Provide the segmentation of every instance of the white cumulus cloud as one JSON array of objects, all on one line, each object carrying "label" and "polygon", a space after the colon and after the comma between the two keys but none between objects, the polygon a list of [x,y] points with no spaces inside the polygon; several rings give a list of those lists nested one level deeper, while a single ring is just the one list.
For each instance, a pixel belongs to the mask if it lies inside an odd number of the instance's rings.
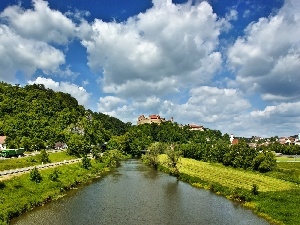
[{"label": "white cumulus cloud", "polygon": [[78,103],[87,107],[88,103],[89,103],[90,93],[87,92],[84,88],[68,82],[57,82],[49,78],[47,78],[39,77],[35,79],[37,80],[29,81],[28,80],[28,84],[42,84],[47,88],[49,88],[55,91],[60,91],[66,93],[68,93],[73,97],[77,99]]},{"label": "white cumulus cloud", "polygon": [[[222,61],[221,53],[217,51],[219,33],[224,25],[224,20],[218,20],[217,15],[213,13],[212,7],[206,2],[197,3],[193,6],[190,2],[180,5],[173,4],[171,0],[155,0],[152,7],[145,12],[133,17],[122,23],[118,23],[114,21],[109,23],[96,19],[92,25],[93,34],[90,38],[82,40],[82,43],[87,49],[89,65],[94,71],[103,72],[103,80],[102,78],[103,90],[107,93],[112,93],[120,95],[130,95],[130,97],[136,97],[135,93],[139,92],[143,95],[140,84],[148,86],[144,90],[149,95],[156,95],[158,96],[167,92],[172,93],[176,92],[186,84],[193,85],[201,84],[209,82],[221,65]],[[171,81],[171,85],[166,85],[167,80]],[[233,12],[230,18],[235,17]],[[163,86],[167,88],[159,88]]]},{"label": "white cumulus cloud", "polygon": [[272,100],[277,101],[283,101],[286,99],[298,99],[300,96],[300,83],[295,81],[299,80],[300,60],[300,2],[297,0],[286,0],[284,6],[280,9],[276,15],[272,15],[266,18],[261,18],[256,22],[249,24],[245,31],[245,35],[237,39],[234,44],[228,51],[228,64],[237,73],[236,82],[244,90],[259,91],[266,100],[266,96],[272,96]]}]

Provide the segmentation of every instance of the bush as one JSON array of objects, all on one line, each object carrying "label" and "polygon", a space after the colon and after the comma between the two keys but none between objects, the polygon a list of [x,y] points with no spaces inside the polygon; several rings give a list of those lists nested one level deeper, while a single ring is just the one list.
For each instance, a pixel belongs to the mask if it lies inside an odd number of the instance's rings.
[{"label": "bush", "polygon": [[260,172],[266,172],[271,171],[276,168],[277,164],[276,165],[276,160],[275,155],[271,152],[261,152],[263,153],[259,153],[254,159],[252,164],[252,168]]},{"label": "bush", "polygon": [[259,191],[259,189],[258,185],[254,184],[253,185],[251,191],[252,194],[254,195],[258,195],[259,193],[258,189]]},{"label": "bush", "polygon": [[33,167],[35,168],[31,170],[30,175],[30,180],[36,183],[40,183],[42,181],[42,177],[40,173],[36,167]]},{"label": "bush", "polygon": [[84,155],[82,159],[82,167],[85,169],[89,169],[91,166],[91,159],[86,156],[88,155]]},{"label": "bush", "polygon": [[58,181],[59,173],[57,169],[53,169],[55,170],[49,175],[49,179],[52,181]]}]

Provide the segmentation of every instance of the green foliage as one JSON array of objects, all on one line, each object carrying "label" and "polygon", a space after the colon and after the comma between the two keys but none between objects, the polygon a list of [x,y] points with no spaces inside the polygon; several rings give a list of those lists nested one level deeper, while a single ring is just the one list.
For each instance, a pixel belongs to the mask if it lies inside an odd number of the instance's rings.
[{"label": "green foliage", "polygon": [[41,150],[39,156],[39,158],[40,162],[45,163],[49,163],[50,162],[49,155],[46,151],[47,150]]},{"label": "green foliage", "polygon": [[47,147],[52,148],[56,142],[62,142],[66,143],[69,137],[72,133],[83,134],[89,145],[94,145],[102,143],[109,140],[112,135],[120,135],[125,133],[130,126],[115,118],[99,113],[95,113],[89,110],[85,110],[83,106],[79,105],[76,99],[69,94],[54,91],[50,89],[46,89],[44,85],[38,84],[28,85],[24,87],[14,86],[0,81],[0,135],[7,135],[6,143],[8,147],[15,148],[24,147],[26,151],[31,151],[43,149]]},{"label": "green foliage", "polygon": [[254,195],[258,195],[259,193],[259,188],[257,184],[253,184],[251,191],[252,194]]},{"label": "green foliage", "polygon": [[90,145],[83,135],[75,133],[73,133],[70,137],[67,143],[68,147],[67,152],[69,155],[74,155],[76,156],[85,155],[89,153],[91,148]]},{"label": "green foliage", "polygon": [[101,158],[99,158],[98,162],[102,162],[106,164],[109,167],[113,167],[117,166],[119,161],[125,158],[122,152],[118,150],[109,150],[105,152]]},{"label": "green foliage", "polygon": [[91,159],[86,156],[88,155],[84,155],[82,158],[81,164],[82,162],[82,167],[85,169],[89,169],[91,166]]},{"label": "green foliage", "polygon": [[31,171],[30,174],[30,180],[36,183],[40,183],[42,181],[42,177],[39,171],[35,166]]},{"label": "green foliage", "polygon": [[275,155],[271,152],[262,152],[257,155],[253,161],[252,165],[253,169],[258,171],[261,172],[266,172],[274,170],[276,167],[277,166],[276,161]]},{"label": "green foliage", "polygon": [[142,160],[147,164],[155,167],[156,168],[158,167],[159,163],[159,154],[163,153],[167,148],[166,144],[158,142],[154,142],[156,143],[152,143],[148,149],[149,153],[148,151],[145,155],[142,155]]},{"label": "green foliage", "polygon": [[55,168],[52,173],[49,174],[49,179],[52,181],[58,181],[59,176],[59,172],[58,169]]},{"label": "green foliage", "polygon": [[178,163],[181,157],[181,152],[177,145],[176,147],[172,144],[167,150],[166,148],[166,152],[168,163],[169,164],[167,164],[170,170],[170,172],[172,175],[177,176],[179,175],[179,172]]}]

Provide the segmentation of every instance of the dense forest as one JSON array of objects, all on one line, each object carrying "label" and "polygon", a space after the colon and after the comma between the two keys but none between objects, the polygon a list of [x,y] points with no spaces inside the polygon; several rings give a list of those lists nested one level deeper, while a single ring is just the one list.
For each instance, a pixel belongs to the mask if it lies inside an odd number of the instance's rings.
[{"label": "dense forest", "polygon": [[6,143],[8,148],[16,148],[23,147],[27,150],[38,150],[47,148],[53,148],[56,142],[68,143],[71,140],[79,141],[83,141],[89,145],[99,145],[109,140],[114,135],[121,135],[125,133],[130,125],[124,123],[118,119],[107,115],[86,110],[83,106],[79,105],[76,99],[69,94],[60,92],[56,92],[50,89],[46,89],[43,84],[35,84],[22,87],[1,82],[0,85],[0,135],[7,135]]}]

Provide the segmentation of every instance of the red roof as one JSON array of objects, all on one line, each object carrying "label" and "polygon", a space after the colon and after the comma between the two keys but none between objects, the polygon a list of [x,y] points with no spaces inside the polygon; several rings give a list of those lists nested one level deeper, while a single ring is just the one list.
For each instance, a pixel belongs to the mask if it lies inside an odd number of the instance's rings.
[{"label": "red roof", "polygon": [[149,115],[150,119],[158,119],[160,117],[156,115],[150,115],[150,117]]}]

